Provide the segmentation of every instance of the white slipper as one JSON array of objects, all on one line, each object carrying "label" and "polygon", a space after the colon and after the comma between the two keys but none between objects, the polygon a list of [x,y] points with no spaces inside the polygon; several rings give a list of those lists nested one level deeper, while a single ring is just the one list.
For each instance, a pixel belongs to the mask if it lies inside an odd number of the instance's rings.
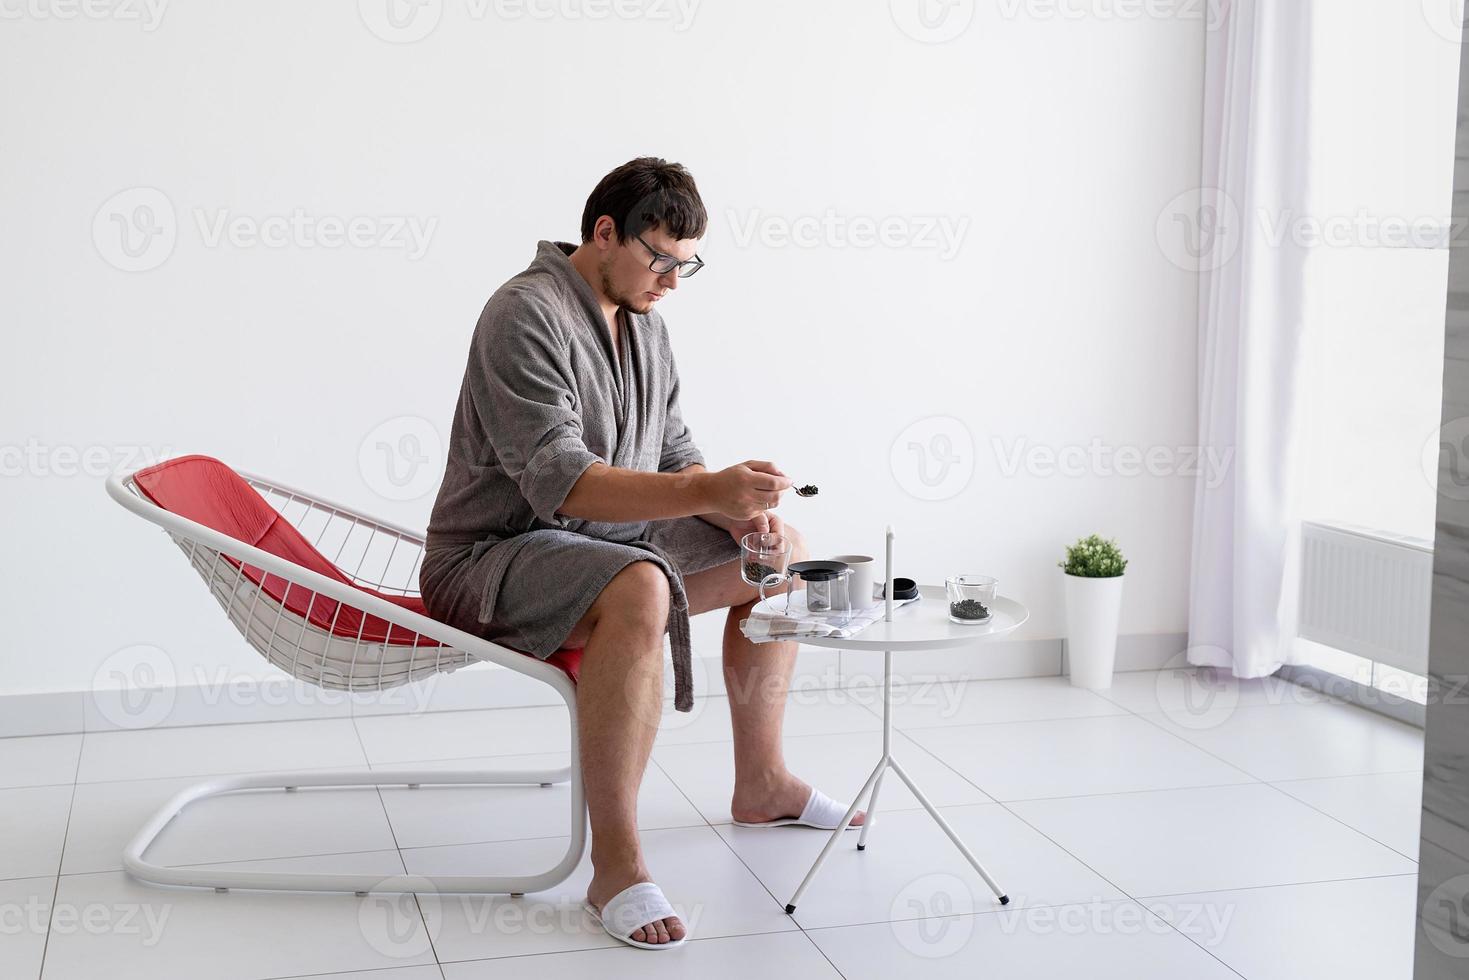
[{"label": "white slipper", "polygon": [[[836,830],[849,805],[839,803],[813,787],[812,792],[800,816],[783,818],[764,822],[745,822],[737,820],[733,821],[734,825],[746,828],[760,829],[799,825],[827,831]],[[849,823],[847,829],[857,829],[860,825]]]},{"label": "white slipper", "polygon": [[603,928],[609,935],[623,943],[640,949],[665,950],[681,946],[687,938],[687,928],[685,937],[664,943],[650,943],[632,939],[630,933],[647,926],[655,921],[677,915],[658,886],[651,882],[641,882],[630,886],[617,894],[600,911],[589,901],[584,902],[584,908]]}]

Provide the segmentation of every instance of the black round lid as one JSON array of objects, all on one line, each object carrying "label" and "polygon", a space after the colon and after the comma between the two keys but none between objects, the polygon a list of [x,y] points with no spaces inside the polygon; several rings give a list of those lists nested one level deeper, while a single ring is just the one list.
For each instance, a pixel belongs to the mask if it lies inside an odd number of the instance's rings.
[{"label": "black round lid", "polygon": [[840,572],[847,570],[849,566],[844,562],[828,560],[809,560],[793,563],[788,566],[790,572],[799,575],[803,581],[825,581],[835,579]]},{"label": "black round lid", "polygon": [[902,600],[916,598],[919,593],[917,584],[913,579],[904,577],[893,577],[893,599]]}]

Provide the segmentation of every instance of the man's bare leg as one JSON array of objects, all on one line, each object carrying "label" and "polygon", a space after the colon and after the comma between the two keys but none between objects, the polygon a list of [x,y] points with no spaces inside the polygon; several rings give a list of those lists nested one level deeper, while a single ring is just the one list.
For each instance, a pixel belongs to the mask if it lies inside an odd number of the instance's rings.
[{"label": "man's bare leg", "polygon": [[[728,607],[723,637],[723,672],[729,696],[736,772],[731,807],[732,818],[749,823],[799,816],[809,798],[811,787],[788,771],[783,757],[782,730],[786,699],[799,645],[794,640],[754,644],[739,629],[740,620],[747,617],[759,594],[740,577],[738,561],[684,577],[691,614]],[[797,542],[792,561],[807,557],[800,534],[787,525],[787,533]],[[852,823],[860,826],[866,815],[859,810]]]},{"label": "man's bare leg", "polygon": [[[577,694],[578,734],[591,830],[591,855],[594,871],[587,898],[598,910],[626,887],[652,878],[643,859],[637,829],[638,790],[651,753],[661,713],[663,644],[670,601],[666,574],[654,563],[640,560],[626,567],[608,584],[563,646],[584,646]],[[678,917],[668,917],[631,932],[632,940],[662,944],[684,937],[685,929]]]},{"label": "man's bare leg", "polygon": [[[739,621],[748,616],[754,600],[731,607],[727,616],[723,642],[723,671],[728,691],[734,741],[735,783],[731,804],[732,818],[745,822],[761,822],[800,815],[811,794],[811,787],[788,771],[783,755],[782,732],[786,701],[799,644],[794,640],[754,644],[740,632]],[[851,823],[861,826],[866,814],[859,810]]]}]

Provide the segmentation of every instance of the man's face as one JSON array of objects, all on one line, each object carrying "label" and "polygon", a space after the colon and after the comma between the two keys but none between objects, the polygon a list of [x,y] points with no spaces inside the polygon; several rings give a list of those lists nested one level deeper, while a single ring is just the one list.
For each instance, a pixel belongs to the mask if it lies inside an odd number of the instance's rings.
[{"label": "man's face", "polygon": [[654,251],[675,257],[682,261],[694,257],[698,243],[697,239],[673,240],[662,229],[644,229],[639,236],[630,236],[619,244],[613,235],[610,246],[606,251],[600,268],[602,291],[612,302],[634,313],[647,314],[664,294],[678,288],[677,269],[661,274],[655,273],[648,267],[654,260]]}]

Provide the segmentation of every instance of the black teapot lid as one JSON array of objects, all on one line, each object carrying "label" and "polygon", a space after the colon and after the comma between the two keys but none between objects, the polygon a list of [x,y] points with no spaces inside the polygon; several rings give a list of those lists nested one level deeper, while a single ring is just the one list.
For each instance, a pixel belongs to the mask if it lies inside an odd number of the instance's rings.
[{"label": "black teapot lid", "polygon": [[830,560],[809,560],[792,563],[788,566],[790,572],[797,575],[804,581],[825,581],[837,578],[840,573],[848,569],[849,565],[843,562]]}]

